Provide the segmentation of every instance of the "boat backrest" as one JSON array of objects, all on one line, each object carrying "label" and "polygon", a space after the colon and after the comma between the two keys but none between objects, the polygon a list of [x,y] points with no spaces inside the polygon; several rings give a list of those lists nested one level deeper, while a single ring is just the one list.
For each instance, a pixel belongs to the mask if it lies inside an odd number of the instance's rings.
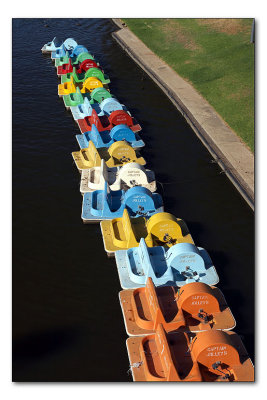
[{"label": "boat backrest", "polygon": [[62,41],[56,37],[54,37],[52,41],[51,45],[54,45],[55,48],[57,48],[61,46],[62,45]]},{"label": "boat backrest", "polygon": [[110,123],[115,126],[116,125],[123,124],[128,126],[132,126],[133,124],[132,118],[126,111],[122,110],[116,110],[111,113],[109,117]]},{"label": "boat backrest", "polygon": [[82,93],[92,92],[94,89],[103,87],[103,85],[101,81],[95,77],[89,77],[83,82],[83,86],[81,92]]},{"label": "boat backrest", "polygon": [[165,324],[165,319],[161,310],[156,291],[153,281],[151,277],[148,277],[146,283],[145,291],[148,305],[153,323],[154,323],[153,329],[154,331],[157,327],[159,323]]},{"label": "boat backrest", "polygon": [[122,224],[125,235],[126,240],[126,245],[129,246],[129,244],[134,243],[136,243],[136,240],[134,232],[132,228],[131,219],[127,210],[128,209],[124,209],[123,214],[122,220]]},{"label": "boat backrest", "polygon": [[104,113],[110,115],[113,111],[122,110],[123,108],[121,104],[114,98],[110,97],[105,99],[100,103],[100,108],[103,112]]},{"label": "boat backrest", "polygon": [[89,121],[91,126],[95,125],[95,127],[96,127],[98,131],[102,131],[104,129],[102,125],[101,121],[95,109],[93,109],[92,112],[91,116],[89,117]]},{"label": "boat backrest", "polygon": [[144,215],[149,211],[153,211],[155,210],[155,206],[152,194],[148,189],[140,186],[136,186],[131,188],[126,191],[125,196],[125,206],[128,210],[130,214],[136,215],[140,215],[140,216]]},{"label": "boat backrest", "polygon": [[171,354],[165,330],[164,329],[162,324],[158,324],[157,330],[156,331],[155,338],[157,349],[161,362],[164,373],[164,377],[165,376],[167,381],[179,381],[181,380],[176,370]]},{"label": "boat backrest", "polygon": [[105,144],[103,142],[101,135],[100,135],[98,130],[95,124],[92,124],[92,126],[90,134],[90,138],[94,143],[97,149],[98,148],[105,147]]},{"label": "boat backrest", "polygon": [[93,166],[100,166],[101,164],[101,158],[98,151],[95,146],[93,142],[94,141],[89,141],[88,149],[88,158],[93,161]]},{"label": "boat backrest", "polygon": [[104,75],[101,69],[100,69],[96,67],[91,67],[93,68],[88,69],[85,74],[85,79],[89,78],[90,77],[94,77],[98,78],[102,83],[104,79],[105,81]]},{"label": "boat backrest", "polygon": [[79,54],[78,54],[77,58],[75,62],[76,63],[77,63],[81,64],[83,61],[88,60],[94,60],[94,57],[88,52],[83,52]]},{"label": "boat backrest", "polygon": [[87,53],[88,51],[86,47],[82,45],[78,45],[73,49],[72,53],[72,57],[76,57],[80,54],[83,53]]},{"label": "boat backrest", "polygon": [[120,124],[113,127],[110,132],[110,136],[114,141],[118,141],[125,140],[130,143],[136,140],[134,132],[126,125],[124,124]]},{"label": "boat backrest", "polygon": [[116,141],[118,142],[114,142],[108,149],[108,152],[111,158],[113,159],[114,165],[120,165],[125,163],[132,162],[136,160],[136,154],[134,150],[127,142],[123,141]]},{"label": "boat backrest", "polygon": [[192,342],[191,348],[191,352],[196,361],[206,367],[212,370],[215,374],[216,372],[212,366],[217,362],[219,362],[227,366],[232,367],[240,365],[240,359],[238,351],[234,346],[231,340],[231,336],[224,331],[220,330],[209,330],[197,333],[195,337]]},{"label": "boat backrest", "polygon": [[199,273],[205,271],[205,263],[199,252],[198,248],[194,245],[190,243],[178,243],[171,247],[170,247],[166,253],[166,259],[168,266],[169,266],[175,269],[180,273],[188,271]]},{"label": "boat backrest", "polygon": [[84,100],[84,99],[78,86],[76,88],[76,92],[74,93],[75,101],[79,102],[79,104],[83,104]]},{"label": "boat backrest", "polygon": [[90,68],[97,67],[97,65],[95,61],[91,59],[87,59],[83,60],[80,64],[80,69],[85,72]]},{"label": "boat backrest", "polygon": [[192,315],[197,315],[202,308],[204,313],[211,314],[220,312],[220,307],[219,302],[214,293],[214,289],[213,289],[208,285],[204,283],[198,282],[193,282],[185,285],[180,289],[178,301],[178,308]]},{"label": "boat backrest", "polygon": [[108,98],[111,98],[112,96],[109,91],[108,91],[104,88],[100,88],[102,87],[94,89],[91,93],[91,99],[99,103]]},{"label": "boat backrest", "polygon": [[180,226],[175,216],[169,213],[164,212],[160,212],[153,215],[149,218],[147,225],[147,230],[150,235],[154,238],[161,242],[171,245],[175,244],[177,239],[182,237],[182,231]]},{"label": "boat backrest", "polygon": [[101,164],[100,177],[103,176],[104,180],[107,181],[108,181],[108,168],[105,161],[103,160],[105,159],[101,159]]},{"label": "boat backrest", "polygon": [[132,187],[138,185],[144,185],[148,184],[148,181],[146,172],[145,168],[141,165],[135,162],[131,162],[124,165],[122,167],[119,172],[119,177],[127,186]]}]

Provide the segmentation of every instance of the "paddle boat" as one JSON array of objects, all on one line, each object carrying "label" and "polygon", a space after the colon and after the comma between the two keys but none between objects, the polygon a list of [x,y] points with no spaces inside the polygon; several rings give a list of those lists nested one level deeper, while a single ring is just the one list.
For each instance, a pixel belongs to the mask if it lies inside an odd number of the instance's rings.
[{"label": "paddle boat", "polygon": [[153,215],[147,220],[145,217],[130,218],[128,211],[125,209],[121,218],[116,218],[112,220],[102,221],[100,224],[105,250],[108,256],[110,257],[114,256],[117,250],[126,250],[139,245],[141,239],[143,237],[148,247],[163,246],[170,247],[177,243],[190,243],[194,244],[193,240],[184,221],[166,212],[160,212]]},{"label": "paddle boat", "polygon": [[92,106],[87,98],[85,98],[84,103],[77,106],[71,107],[70,109],[72,113],[73,117],[76,122],[80,119],[84,119],[84,118],[92,115],[93,108],[94,108],[99,116],[102,115],[109,115],[114,111],[119,110],[123,110],[127,111],[125,106],[119,103],[115,98],[111,97],[109,97],[99,103],[94,103]]},{"label": "paddle boat", "polygon": [[60,41],[57,37],[54,37],[52,41],[44,45],[41,50],[43,54],[44,53],[49,53],[53,51],[55,51],[61,48],[62,48],[63,42],[64,41]]},{"label": "paddle boat", "polygon": [[152,278],[148,277],[145,287],[129,290],[124,290],[119,293],[119,297],[124,319],[126,331],[129,336],[142,336],[154,333],[160,324],[162,324],[166,332],[180,331],[193,332],[203,331],[215,329],[226,330],[230,330],[234,328],[236,323],[231,311],[227,304],[222,292],[214,286],[210,286],[206,284],[197,282],[185,284],[182,289],[177,291],[177,287],[169,286],[155,287]]},{"label": "paddle boat", "polygon": [[146,188],[139,186],[131,188],[125,192],[124,190],[112,191],[106,181],[104,190],[97,190],[93,192],[84,194],[82,208],[82,219],[84,223],[98,222],[104,220],[108,220],[119,217],[122,217],[124,209],[127,209],[130,216],[133,217],[143,216],[147,218],[156,213],[157,212],[163,212],[163,201],[161,195],[157,193],[152,193]]},{"label": "paddle boat", "polygon": [[137,336],[128,338],[126,342],[130,363],[132,375],[134,381],[173,381],[177,382],[198,381],[215,382],[220,381],[224,381],[246,382],[254,380],[254,367],[240,338],[235,332],[231,331],[228,332],[214,329],[195,333],[187,332],[166,332],[162,324],[159,324],[156,332],[150,335],[138,337]]},{"label": "paddle boat", "polygon": [[145,286],[148,278],[151,277],[156,286],[171,285],[181,287],[191,282],[198,282],[213,285],[217,284],[219,280],[216,270],[209,255],[206,250],[191,243],[178,243],[169,248],[162,246],[148,248],[144,238],[141,239],[138,247],[130,248],[126,250],[119,250],[115,252],[115,257],[120,281],[122,289],[131,289]]},{"label": "paddle boat", "polygon": [[94,89],[98,88],[103,87],[102,82],[98,79],[94,77],[87,78],[82,84],[75,81],[73,76],[71,76],[70,80],[58,85],[58,94],[59,96],[66,95],[77,92],[76,91],[76,87],[79,86],[82,94],[87,93],[91,93]]},{"label": "paddle boat", "polygon": [[99,87],[95,89],[90,93],[86,93],[82,94],[78,86],[75,93],[72,93],[68,95],[63,95],[63,99],[66,109],[70,109],[70,107],[72,107],[80,105],[84,103],[84,99],[88,97],[90,104],[94,104],[102,102],[103,100],[107,98],[111,98],[112,96],[109,91],[108,91],[104,88]]},{"label": "paddle boat", "polygon": [[141,186],[147,188],[151,192],[156,192],[156,186],[155,175],[153,171],[146,169],[141,165],[134,162],[125,164],[121,167],[108,168],[104,160],[102,158],[100,167],[94,167],[90,169],[86,169],[82,170],[81,177],[80,188],[81,194],[98,190],[103,190],[105,186],[105,182],[107,182],[111,190],[117,191],[118,190],[123,190],[125,191],[132,187]]},{"label": "paddle boat", "polygon": [[53,51],[51,51],[51,59],[53,59],[53,60],[57,58],[63,57],[67,55],[69,55],[69,57],[74,49],[78,44],[73,38],[69,38],[65,40],[61,46]]},{"label": "paddle boat", "polygon": [[57,67],[57,75],[60,76],[73,73],[75,67],[75,71],[79,74],[85,73],[88,70],[92,68],[98,68],[98,67],[97,63],[93,60],[91,59],[87,59],[82,62],[79,65],[79,63],[75,66],[76,65],[72,63],[72,60],[70,56],[67,64],[62,64]]},{"label": "paddle boat", "polygon": [[99,116],[95,110],[92,110],[91,116],[86,117],[83,119],[77,120],[81,133],[84,133],[92,130],[92,125],[95,125],[99,132],[110,130],[115,126],[121,124],[127,125],[133,132],[137,132],[141,130],[141,127],[131,115],[127,112],[123,110],[118,110],[114,111],[109,115]]},{"label": "paddle boat", "polygon": [[140,157],[136,152],[129,144],[124,141],[118,141],[113,143],[109,148],[105,148],[97,149],[91,140],[88,147],[79,151],[72,153],[73,158],[77,168],[80,172],[84,169],[87,169],[101,165],[101,159],[105,160],[107,167],[111,168],[114,167],[121,166],[126,163],[131,162],[136,162],[142,165],[147,164],[143,157]]},{"label": "paddle boat", "polygon": [[110,79],[105,75],[101,69],[93,67],[88,69],[87,71],[80,74],[77,74],[76,69],[73,65],[73,72],[70,72],[66,74],[61,75],[61,83],[64,83],[70,80],[71,76],[73,76],[75,82],[79,83],[83,83],[86,79],[91,77],[95,77],[101,81],[103,85],[106,84],[110,83]]},{"label": "paddle boat", "polygon": [[76,138],[81,149],[88,147],[90,140],[94,143],[96,148],[110,147],[114,142],[124,140],[128,142],[135,150],[139,150],[146,145],[145,144],[138,134],[133,132],[129,127],[123,124],[117,125],[113,127],[110,131],[105,131],[99,132],[95,125],[93,123],[91,131],[85,133],[80,135],[76,135]]}]

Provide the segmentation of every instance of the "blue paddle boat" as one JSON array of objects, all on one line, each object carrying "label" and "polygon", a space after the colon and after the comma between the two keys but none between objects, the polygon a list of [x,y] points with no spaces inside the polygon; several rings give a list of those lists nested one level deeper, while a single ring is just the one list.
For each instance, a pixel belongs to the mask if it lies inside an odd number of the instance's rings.
[{"label": "blue paddle boat", "polygon": [[148,248],[143,237],[142,237],[138,247],[131,248],[127,250],[119,250],[115,252],[115,257],[122,289],[131,289],[145,286],[148,278],[151,277],[155,286],[161,286],[168,285],[180,287],[188,283],[195,282],[201,282],[210,285],[214,285],[218,283],[219,279],[210,257],[205,249],[196,246],[190,243],[178,243],[168,249],[160,246]]},{"label": "blue paddle boat", "polygon": [[94,109],[95,109],[98,115],[101,116],[106,115],[110,115],[113,111],[120,110],[125,110],[126,112],[126,107],[123,105],[119,103],[119,101],[112,97],[110,97],[105,99],[99,103],[90,104],[90,102],[88,101],[84,101],[84,103],[74,107],[71,107],[70,109],[72,113],[73,117],[76,122],[80,119],[84,119],[84,118],[92,115],[93,108]]},{"label": "blue paddle boat", "polygon": [[147,189],[143,187],[133,187],[126,191],[122,190],[115,191],[111,191],[106,181],[104,190],[99,190],[89,193],[85,193],[83,197],[82,214],[83,223],[98,222],[104,220],[122,217],[125,207],[131,217],[137,217],[142,216],[149,217],[157,212],[163,212],[163,201],[161,195],[157,193],[152,193]]},{"label": "blue paddle boat", "polygon": [[54,37],[52,41],[44,45],[41,50],[43,54],[44,53],[47,53],[58,50],[58,49],[62,48],[63,42],[61,41],[56,37]]},{"label": "blue paddle boat", "polygon": [[73,38],[67,38],[60,47],[55,50],[51,52],[51,59],[54,59],[66,56],[66,55],[71,56],[72,53],[75,47],[79,45],[78,44]]},{"label": "blue paddle boat", "polygon": [[84,134],[76,135],[76,138],[81,149],[89,147],[89,141],[93,141],[96,148],[110,147],[115,141],[119,141],[124,140],[128,142],[135,150],[139,150],[145,145],[143,141],[138,134],[133,132],[127,125],[121,124],[114,127],[109,131],[103,131],[99,132],[95,125],[93,123],[91,131],[85,132]]}]

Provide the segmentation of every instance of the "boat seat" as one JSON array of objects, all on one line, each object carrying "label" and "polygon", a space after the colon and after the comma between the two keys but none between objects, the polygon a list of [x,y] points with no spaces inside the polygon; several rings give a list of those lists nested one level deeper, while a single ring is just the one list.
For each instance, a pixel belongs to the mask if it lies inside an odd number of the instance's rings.
[{"label": "boat seat", "polygon": [[82,90],[81,88],[81,93],[91,93],[94,89],[103,87],[103,85],[101,81],[97,78],[93,76],[92,77],[88,77],[83,83]]},{"label": "boat seat", "polygon": [[73,51],[78,44],[73,38],[67,38],[63,43],[64,46],[67,51]]},{"label": "boat seat", "polygon": [[94,103],[100,103],[104,100],[108,98],[111,98],[112,96],[109,91],[104,88],[95,88],[91,93],[91,102]]},{"label": "boat seat", "polygon": [[113,111],[122,110],[123,110],[123,106],[115,99],[111,97],[104,99],[100,104],[101,111],[105,114],[110,115]]},{"label": "boat seat", "polygon": [[192,239],[187,228],[185,223],[181,220],[178,221],[176,217],[169,213],[165,212],[153,215],[148,221],[147,225],[147,229],[148,235],[146,239],[146,243],[152,247],[154,242],[154,245],[165,245],[170,247],[177,243],[182,243],[186,242],[193,243]]},{"label": "boat seat", "polygon": [[95,67],[97,68],[98,66],[96,62],[92,59],[90,58],[86,58],[86,59],[79,63],[79,68],[77,68],[77,73],[80,73],[85,72],[89,69]]},{"label": "boat seat", "polygon": [[94,56],[91,53],[87,52],[82,52],[77,55],[76,59],[72,61],[73,65],[80,65],[83,61],[88,60],[94,60]]},{"label": "boat seat", "polygon": [[101,84],[106,84],[110,83],[110,79],[106,76],[105,76],[103,72],[100,68],[92,67],[93,68],[88,69],[85,74],[85,79],[89,78],[90,77],[94,77],[98,79],[103,83]]}]

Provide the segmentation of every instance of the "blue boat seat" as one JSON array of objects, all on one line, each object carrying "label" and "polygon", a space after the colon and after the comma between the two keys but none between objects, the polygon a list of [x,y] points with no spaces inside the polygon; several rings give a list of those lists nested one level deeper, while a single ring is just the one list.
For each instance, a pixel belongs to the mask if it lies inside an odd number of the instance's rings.
[{"label": "blue boat seat", "polygon": [[64,41],[63,45],[67,51],[72,52],[78,44],[73,38],[68,38]]},{"label": "blue boat seat", "polygon": [[210,285],[214,285],[218,283],[219,279],[210,257],[205,249],[196,246],[190,243],[178,243],[168,249],[164,247],[160,246],[148,248],[143,237],[138,247],[133,248],[126,250],[120,250],[115,252],[115,257],[122,288],[129,289],[145,286],[147,278],[151,277],[155,286],[171,285],[180,287],[188,283],[195,282],[201,282]]},{"label": "blue boat seat", "polygon": [[126,108],[124,107],[123,109],[123,105],[119,103],[119,101],[114,98],[110,97],[112,98],[107,98],[103,100],[100,104],[100,108],[103,114],[101,115],[110,115],[113,111],[122,110]]}]

